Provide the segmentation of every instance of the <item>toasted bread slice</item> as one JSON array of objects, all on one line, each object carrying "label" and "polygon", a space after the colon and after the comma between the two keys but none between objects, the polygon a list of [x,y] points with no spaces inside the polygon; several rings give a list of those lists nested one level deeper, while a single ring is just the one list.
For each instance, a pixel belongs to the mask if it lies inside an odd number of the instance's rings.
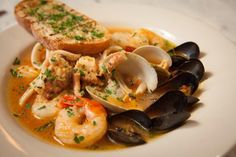
[{"label": "toasted bread slice", "polygon": [[80,53],[86,55],[90,55],[95,54],[101,52],[109,46],[110,36],[108,30],[104,27],[99,24],[94,20],[85,15],[78,12],[66,5],[58,1],[54,0],[24,0],[19,2],[15,8],[15,15],[18,22],[36,38],[36,40],[43,44],[47,49],[52,50],[59,50],[57,49],[65,50],[76,53]]}]

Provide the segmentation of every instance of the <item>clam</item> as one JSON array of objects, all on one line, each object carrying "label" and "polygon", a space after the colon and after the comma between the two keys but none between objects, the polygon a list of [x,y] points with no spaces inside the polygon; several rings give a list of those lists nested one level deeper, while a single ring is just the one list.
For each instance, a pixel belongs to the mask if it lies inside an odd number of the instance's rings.
[{"label": "clam", "polygon": [[[116,56],[120,56],[125,55],[125,56],[121,63],[117,65],[116,66],[112,71],[114,71],[114,77],[119,87],[122,91],[122,98],[125,102],[127,98],[134,97],[137,95],[143,94],[147,91],[150,93],[154,91],[157,87],[158,81],[157,75],[155,70],[145,59],[138,55],[137,54],[120,52],[110,54],[104,61],[104,64],[108,62],[108,60]],[[125,106],[126,105],[120,106],[113,103],[115,102],[111,102],[103,98],[104,92],[105,91],[100,90],[100,91],[95,87],[87,86],[86,89],[93,99],[97,100],[101,103],[107,108],[114,112],[121,112],[130,109]],[[133,83],[129,83],[134,81],[133,80],[139,80],[136,82],[140,82],[134,87],[131,87]],[[107,68],[108,73],[112,69],[108,68]]]},{"label": "clam", "polygon": [[123,112],[110,117],[108,120],[109,121],[108,134],[109,139],[114,142],[120,144],[128,145],[131,146],[138,145],[146,143],[145,139],[148,135],[148,131],[151,129],[152,125],[151,119],[147,116],[144,112],[136,110],[128,110],[130,111]]},{"label": "clam", "polygon": [[172,61],[170,55],[160,48],[155,46],[147,45],[143,46],[142,46],[134,50],[133,53],[137,54],[141,56],[147,60],[155,69],[156,70],[158,75],[158,79],[159,83],[161,83],[168,79],[170,75],[169,71],[168,70],[171,66],[172,65]]}]

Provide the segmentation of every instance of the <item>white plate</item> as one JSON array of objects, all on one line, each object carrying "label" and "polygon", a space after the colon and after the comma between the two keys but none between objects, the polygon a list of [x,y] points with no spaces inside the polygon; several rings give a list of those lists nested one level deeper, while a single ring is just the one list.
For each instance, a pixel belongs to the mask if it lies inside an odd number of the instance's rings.
[{"label": "white plate", "polygon": [[202,104],[192,115],[188,123],[182,127],[177,129],[149,142],[145,145],[115,151],[93,152],[81,151],[66,149],[45,143],[30,135],[18,125],[8,111],[6,100],[6,88],[7,76],[9,72],[9,67],[15,57],[35,40],[25,31],[17,25],[8,29],[0,34],[0,49],[1,53],[0,62],[0,69],[1,73],[0,78],[0,147],[0,156],[12,156],[23,157],[28,156],[32,157],[51,156],[63,157],[65,156],[76,157],[93,156],[100,157],[117,156],[126,157],[130,156],[137,157],[149,156],[152,157],[156,156],[167,157],[178,156],[205,157],[221,155],[227,151],[236,141],[236,125],[234,121],[236,118],[235,92],[236,86],[235,82],[236,78],[235,62],[236,56],[236,48],[218,32],[209,26],[187,16],[168,10],[147,6],[127,5],[82,4],[71,0],[69,4],[90,16],[107,25],[112,26],[139,27],[149,28],[164,33],[165,36],[178,43],[186,41],[194,41],[198,43],[204,55],[201,59],[205,66],[208,77],[201,85],[201,91],[200,99]]}]

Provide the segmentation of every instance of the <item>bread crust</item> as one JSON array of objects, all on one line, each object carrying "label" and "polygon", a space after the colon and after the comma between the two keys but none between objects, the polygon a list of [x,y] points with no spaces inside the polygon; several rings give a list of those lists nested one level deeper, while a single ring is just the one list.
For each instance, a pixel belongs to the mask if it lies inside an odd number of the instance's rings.
[{"label": "bread crust", "polygon": [[[104,51],[109,45],[110,43],[110,36],[107,30],[105,32],[104,37],[99,40],[89,41],[73,42],[65,40],[67,39],[56,38],[54,39],[47,35],[46,36],[42,29],[41,31],[38,27],[37,29],[38,23],[38,22],[33,20],[33,19],[28,18],[26,14],[24,14],[23,9],[25,9],[27,5],[28,1],[29,0],[23,0],[16,5],[15,10],[15,15],[16,19],[20,25],[24,27],[27,31],[33,35],[37,41],[41,43],[45,47],[50,50],[65,50],[74,53],[79,53],[85,55],[92,55],[97,54]],[[92,20],[98,25],[96,21],[86,16],[89,20]],[[52,2],[54,0],[48,0],[48,3]],[[34,0],[30,0],[33,5],[32,1],[36,1]],[[69,7],[64,4],[66,7]],[[81,13],[78,12],[78,14],[81,14]],[[33,6],[29,6],[27,7],[31,7]],[[84,17],[85,15],[82,14]],[[34,3],[37,4],[37,2]]]}]

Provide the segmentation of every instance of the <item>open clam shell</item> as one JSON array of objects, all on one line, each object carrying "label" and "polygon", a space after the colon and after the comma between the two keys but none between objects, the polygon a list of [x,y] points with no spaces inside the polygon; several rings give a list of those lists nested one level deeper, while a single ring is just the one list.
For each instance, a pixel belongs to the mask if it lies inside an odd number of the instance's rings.
[{"label": "open clam shell", "polygon": [[157,73],[158,77],[159,85],[166,81],[170,76],[170,74],[168,70],[172,65],[172,60],[169,54],[160,48],[155,46],[149,45],[144,45],[146,46],[142,46],[133,51],[133,53],[137,54],[143,57],[144,58],[153,66]]},{"label": "open clam shell", "polygon": [[170,55],[166,52],[160,48],[155,46],[147,45],[146,46],[142,46],[133,51],[133,53],[137,54],[141,56],[146,59],[149,63],[153,64],[158,65],[164,69],[170,69],[168,68],[172,65],[172,61]]},{"label": "open clam shell", "polygon": [[[131,94],[126,91],[130,92],[131,91],[135,94],[139,94],[146,91],[150,92],[154,91],[157,87],[158,81],[157,75],[155,70],[145,59],[140,56],[136,54],[130,53],[117,52],[117,54],[120,53],[124,53],[121,55],[124,55],[128,58],[115,67],[115,75],[119,75],[119,79],[117,79],[117,81],[121,89],[128,89],[123,91],[126,94]],[[103,104],[105,107],[114,112],[120,112],[131,109],[135,109],[134,108],[126,107],[126,105],[122,105],[120,106],[116,104],[113,103],[115,102],[110,102],[102,97],[103,93],[102,91],[99,91],[94,87],[87,86],[86,89],[93,99],[94,99]],[[139,78],[141,82],[135,91],[131,90],[124,80],[124,79],[129,78],[135,78]],[[111,55],[115,55],[114,53]],[[109,55],[108,58],[109,60]]]}]

